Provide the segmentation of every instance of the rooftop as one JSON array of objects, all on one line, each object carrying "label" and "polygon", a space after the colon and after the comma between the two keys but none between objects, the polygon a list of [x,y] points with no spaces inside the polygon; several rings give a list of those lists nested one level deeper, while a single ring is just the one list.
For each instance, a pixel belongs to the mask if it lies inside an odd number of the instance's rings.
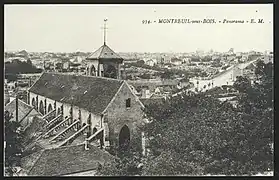
[{"label": "rooftop", "polygon": [[[18,118],[19,122],[22,120],[32,111],[33,107],[29,105],[23,101],[19,99],[18,100]],[[4,109],[6,110],[4,111],[10,111],[8,112],[13,114],[13,116],[11,120],[14,121],[16,121],[16,99],[11,100],[7,105],[6,105]]]},{"label": "rooftop", "polygon": [[105,44],[101,46],[101,47],[91,54],[89,56],[87,59],[89,60],[93,59],[91,60],[100,59],[112,59],[123,60],[123,58],[121,57],[111,49]]},{"label": "rooftop", "polygon": [[78,107],[82,108],[91,112],[99,115],[105,109],[120,87],[124,81],[119,80],[110,78],[99,77],[78,75],[71,74],[55,73],[43,73],[42,75],[29,90],[29,91],[63,103],[71,104]]},{"label": "rooftop", "polygon": [[113,156],[106,152],[92,145],[88,145],[89,149],[85,150],[84,143],[79,145],[71,146],[66,146],[58,148],[50,149],[46,149],[38,151],[22,159],[22,166],[23,168],[29,176],[55,176],[71,174],[81,172],[93,170],[98,168],[99,163],[102,164],[113,159]]}]

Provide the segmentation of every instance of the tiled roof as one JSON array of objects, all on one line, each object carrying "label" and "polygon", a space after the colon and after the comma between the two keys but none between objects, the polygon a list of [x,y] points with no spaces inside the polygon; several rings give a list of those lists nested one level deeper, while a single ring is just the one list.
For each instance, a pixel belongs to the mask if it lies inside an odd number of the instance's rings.
[{"label": "tiled roof", "polygon": [[122,60],[123,58],[121,57],[106,45],[102,45],[101,47],[91,54],[89,56],[87,59],[117,59]]},{"label": "tiled roof", "polygon": [[[22,101],[23,100],[18,99],[18,118],[19,122],[22,120],[30,113],[33,108],[33,107]],[[13,118],[10,120],[15,121],[16,119],[16,99],[13,99],[12,101],[8,103],[5,107],[5,110],[10,111],[8,112],[13,114]]]},{"label": "tiled roof", "polygon": [[102,150],[95,146],[88,144],[89,150],[85,150],[84,143],[76,146],[66,146],[58,148],[52,149],[48,149],[42,150],[22,159],[22,167],[27,171],[27,175],[32,176],[54,176],[65,175],[74,173],[87,171],[97,169],[99,163],[103,164],[108,161],[113,160],[114,157],[105,151]]},{"label": "tiled roof", "polygon": [[96,114],[101,114],[104,109],[105,109],[120,87],[123,81],[110,78],[97,77],[89,76],[85,76],[69,74],[55,73],[43,73],[36,83],[29,89],[29,91],[49,98],[63,103],[73,104],[73,105],[84,109]]}]

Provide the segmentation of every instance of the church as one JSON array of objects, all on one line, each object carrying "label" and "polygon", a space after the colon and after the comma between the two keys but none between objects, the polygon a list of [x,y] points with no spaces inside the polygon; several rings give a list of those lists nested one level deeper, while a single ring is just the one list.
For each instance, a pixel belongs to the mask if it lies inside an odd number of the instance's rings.
[{"label": "church", "polygon": [[43,121],[45,122],[44,129],[35,144],[43,149],[55,148],[84,143],[94,144],[101,148],[109,148],[117,151],[129,149],[132,143],[141,144],[141,133],[137,128],[143,125],[144,114],[143,110],[144,106],[126,81],[121,79],[121,74],[120,67],[124,60],[108,46],[104,37],[104,43],[101,47],[86,58],[87,67],[86,70],[86,75],[79,75],[63,73],[44,72],[30,88],[28,91],[28,103],[31,105],[43,115]]}]

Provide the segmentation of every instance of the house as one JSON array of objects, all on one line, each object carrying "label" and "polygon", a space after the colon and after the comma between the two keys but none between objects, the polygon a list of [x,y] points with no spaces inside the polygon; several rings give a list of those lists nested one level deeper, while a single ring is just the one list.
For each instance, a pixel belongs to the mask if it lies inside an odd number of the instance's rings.
[{"label": "house", "polygon": [[264,62],[264,63],[268,64],[266,63],[273,63],[273,54],[269,54],[271,55],[267,55],[262,58]]},{"label": "house", "polygon": [[183,63],[187,64],[191,62],[191,58],[189,57],[184,58],[182,59],[182,63]]},{"label": "house", "polygon": [[248,61],[248,55],[242,55],[241,59],[240,60],[244,62]]},{"label": "house", "polygon": [[156,89],[154,91],[155,94],[161,94],[161,93],[160,89],[162,88],[156,87]]},{"label": "house", "polygon": [[175,58],[171,60],[171,63],[177,66],[182,64],[182,61],[179,59]]},{"label": "house", "polygon": [[254,72],[256,68],[256,67],[255,63],[253,63],[249,64],[246,68],[245,66],[244,70],[248,70]]},{"label": "house", "polygon": [[[35,117],[42,116],[39,112],[30,105],[25,103],[25,102],[19,99],[18,100],[18,122],[20,123],[24,130],[32,123]],[[8,103],[5,107],[4,109],[13,115],[11,121],[16,121],[16,103],[17,99],[14,99]]]},{"label": "house", "polygon": [[150,98],[151,94],[149,89],[145,88],[143,88],[141,92],[142,96],[142,98]]},{"label": "house", "polygon": [[171,56],[165,55],[163,55],[162,60],[163,64],[166,64],[171,62]]},{"label": "house", "polygon": [[153,66],[157,63],[152,59],[150,59],[146,61],[146,64],[150,66]]},{"label": "house", "polygon": [[70,68],[70,62],[68,60],[67,62],[63,62],[63,64],[62,67],[63,65],[62,69],[67,70]]},{"label": "house", "polygon": [[84,174],[89,175],[94,175],[99,167],[101,166],[106,162],[114,160],[114,157],[107,152],[104,151],[93,145],[84,143],[86,144],[75,145],[71,146],[65,146],[57,148],[51,149],[43,149],[33,153],[23,158],[21,164],[22,168],[20,172],[20,176],[80,176]]}]

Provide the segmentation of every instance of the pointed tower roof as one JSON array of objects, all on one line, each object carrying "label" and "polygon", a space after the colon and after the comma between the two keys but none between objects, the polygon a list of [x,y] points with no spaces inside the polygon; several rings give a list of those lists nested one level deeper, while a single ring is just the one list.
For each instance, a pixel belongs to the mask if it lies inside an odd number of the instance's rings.
[{"label": "pointed tower roof", "polygon": [[89,60],[108,59],[123,60],[123,58],[121,57],[111,49],[105,44],[103,45],[97,50],[91,54],[86,58]]},{"label": "pointed tower roof", "polygon": [[104,19],[104,28],[103,26],[104,32],[104,45],[103,45],[97,50],[91,54],[85,59],[90,60],[98,60],[102,59],[113,60],[118,60],[123,61],[123,58],[121,57],[106,45],[106,31],[108,28],[106,27],[106,23],[108,19],[106,19],[108,18]]}]

